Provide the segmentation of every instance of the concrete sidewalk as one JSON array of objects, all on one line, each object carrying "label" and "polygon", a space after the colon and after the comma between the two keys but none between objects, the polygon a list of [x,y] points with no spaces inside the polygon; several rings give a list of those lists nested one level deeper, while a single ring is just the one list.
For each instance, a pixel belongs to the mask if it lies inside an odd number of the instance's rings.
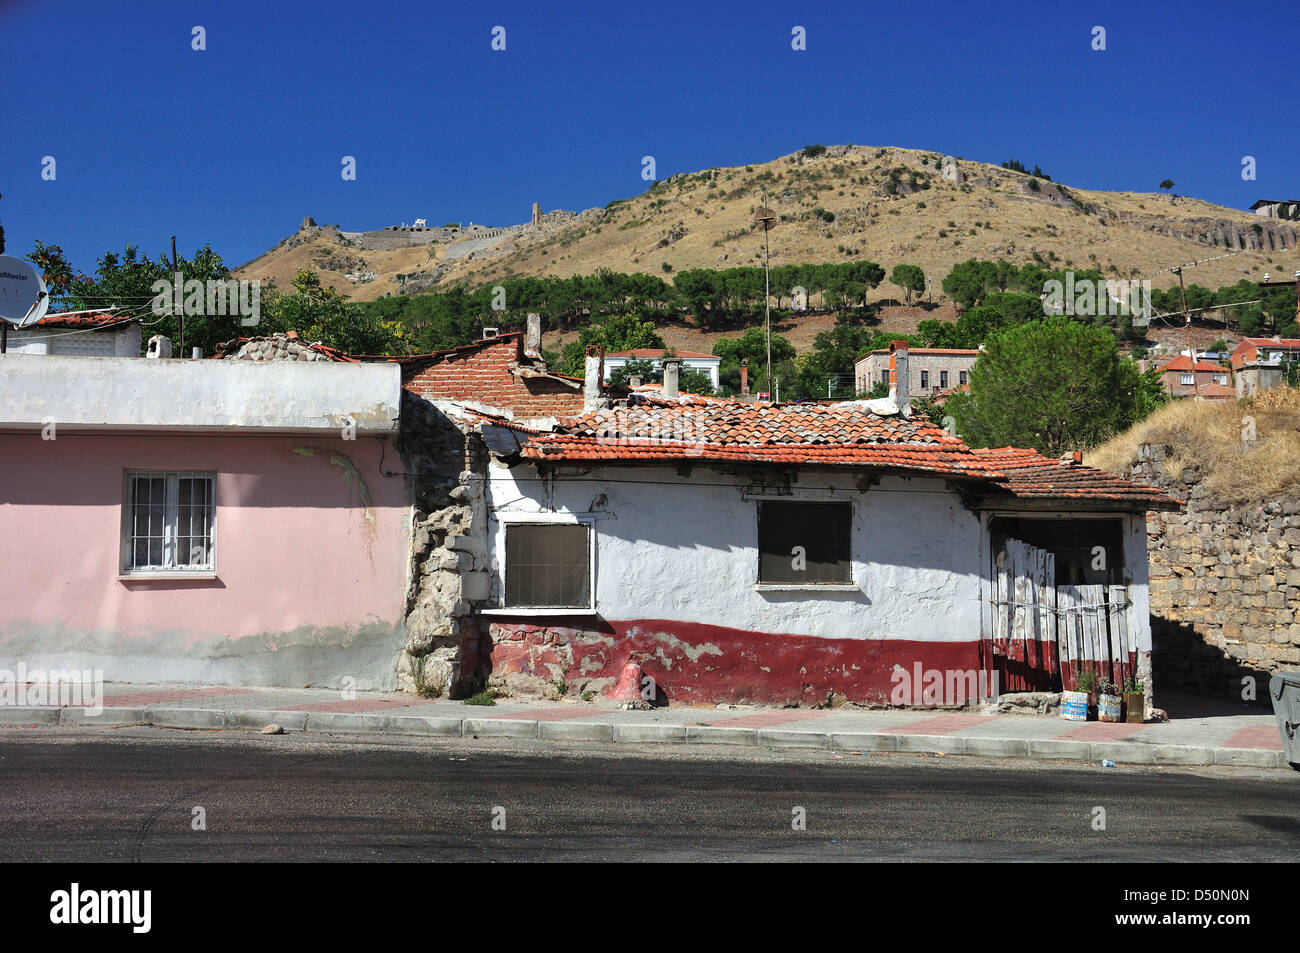
[{"label": "concrete sidewalk", "polygon": [[748,746],[827,749],[851,752],[913,752],[1012,758],[1058,759],[1129,764],[1225,765],[1287,768],[1277,727],[1268,708],[1162,693],[1160,700],[1170,714],[1169,722],[1141,724],[1079,723],[1048,716],[929,710],[808,709],[668,707],[647,711],[623,710],[569,698],[555,702],[500,699],[491,707],[403,694],[315,689],[269,689],[214,686],[106,684],[101,714],[77,707],[0,707],[0,725],[30,727],[151,725],[164,728],[258,730],[273,722],[290,731],[444,737],[499,737],[634,743],[712,743]]}]

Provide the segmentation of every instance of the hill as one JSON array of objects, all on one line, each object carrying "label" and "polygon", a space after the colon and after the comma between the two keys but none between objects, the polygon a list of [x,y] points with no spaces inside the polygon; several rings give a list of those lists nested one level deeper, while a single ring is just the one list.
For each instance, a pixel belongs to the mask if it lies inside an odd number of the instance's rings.
[{"label": "hill", "polygon": [[[773,265],[873,259],[888,269],[904,262],[921,266],[934,282],[933,299],[940,300],[939,280],[958,262],[974,257],[1058,267],[1100,268],[1107,277],[1152,276],[1153,287],[1167,287],[1177,279],[1166,270],[1174,264],[1228,255],[1187,270],[1187,279],[1212,288],[1271,272],[1289,274],[1296,266],[1297,225],[1181,196],[1077,189],[1029,174],[960,159],[945,166],[941,154],[892,147],[836,146],[813,148],[764,163],[678,175],[653,183],[647,192],[578,213],[556,210],[511,226],[401,226],[359,233],[306,220],[300,230],[236,271],[237,278],[272,279],[287,289],[299,267],[318,271],[323,283],[359,301],[444,288],[459,282],[475,286],[511,276],[591,274],[602,268],[670,277],[681,270],[762,264],[762,233],[752,222],[764,195],[779,219],[770,234]],[[876,301],[900,296],[887,281],[873,294]]]}]

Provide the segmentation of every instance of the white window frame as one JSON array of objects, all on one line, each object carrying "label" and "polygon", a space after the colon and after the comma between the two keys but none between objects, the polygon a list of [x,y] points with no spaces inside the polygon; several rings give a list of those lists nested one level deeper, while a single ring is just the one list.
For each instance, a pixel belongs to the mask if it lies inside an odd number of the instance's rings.
[{"label": "white window frame", "polygon": [[[217,556],[217,473],[211,470],[169,469],[125,469],[123,476],[122,492],[119,579],[180,578],[216,578]],[[132,531],[133,523],[131,488],[133,479],[153,476],[165,478],[166,494],[164,520],[164,566],[137,568],[132,565],[134,556]],[[209,532],[211,557],[207,566],[175,565],[174,554],[178,513],[179,480],[183,478],[207,478],[211,487],[209,507]]]},{"label": "white window frame", "polygon": [[[480,610],[481,615],[538,616],[570,616],[595,614],[597,607],[597,561],[598,535],[596,530],[597,514],[542,513],[497,514],[498,531],[496,545],[497,565],[496,582],[499,587],[494,608]],[[511,607],[505,605],[507,587],[506,536],[510,526],[515,524],[576,525],[587,525],[589,534],[589,604],[585,606],[565,607]]]},{"label": "white window frame", "polygon": [[1180,384],[1183,386],[1192,386],[1194,382],[1194,374],[1190,373],[1182,373],[1180,380]]}]

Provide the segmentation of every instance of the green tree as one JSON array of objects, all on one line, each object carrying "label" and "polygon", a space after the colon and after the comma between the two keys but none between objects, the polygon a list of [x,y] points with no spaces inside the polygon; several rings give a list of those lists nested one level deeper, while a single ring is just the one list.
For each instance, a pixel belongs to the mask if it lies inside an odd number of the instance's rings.
[{"label": "green tree", "polygon": [[991,262],[973,259],[956,264],[943,280],[941,285],[944,292],[963,310],[980,303],[997,277],[997,267]]},{"label": "green tree", "polygon": [[1164,189],[1167,195],[1175,185],[1173,180],[1167,178],[1162,180],[1159,186],[1163,191]]},{"label": "green tree", "polygon": [[679,392],[703,396],[714,396],[714,390],[710,376],[698,369],[682,366],[679,370]]},{"label": "green tree", "polygon": [[[716,341],[712,353],[716,356],[722,358],[719,373],[721,388],[724,392],[734,394],[739,392],[739,368],[742,360],[748,360],[750,387],[752,392],[771,391],[766,373],[767,350],[764,329],[760,327],[748,328],[739,338],[721,338]],[[781,366],[794,361],[797,352],[786,338],[778,334],[771,334],[771,352],[774,378],[781,376],[787,387],[793,378],[792,374],[782,374]]]},{"label": "green tree", "polygon": [[898,264],[891,270],[890,281],[902,289],[905,297],[905,304],[910,305],[914,294],[919,295],[925,290],[925,276],[923,270],[918,266],[907,264]]},{"label": "green tree", "polygon": [[[238,314],[206,314],[206,283],[210,280],[228,282],[231,274],[220,255],[206,244],[190,258],[180,257],[175,266],[163,255],[152,261],[141,254],[138,246],[128,243],[121,255],[110,251],[100,258],[92,275],[75,274],[59,245],[47,245],[38,241],[29,257],[42,271],[52,298],[61,310],[107,310],[117,308],[122,317],[139,317],[145,324],[145,339],[157,333],[169,337],[179,349],[181,342],[181,323],[173,312],[175,273],[179,270],[183,284],[196,280],[204,285],[202,313],[184,315],[184,343],[186,351],[196,346],[209,352],[219,343],[250,332]],[[275,329],[262,308],[262,322],[256,334]]]},{"label": "green tree", "polygon": [[264,315],[269,314],[270,320],[258,325],[257,334],[265,334],[273,330],[296,330],[302,338],[354,354],[385,355],[406,353],[406,339],[400,322],[382,320],[370,313],[349,309],[342,295],[322,285],[317,274],[308,269],[300,269],[295,277],[293,294],[284,295],[272,294],[263,307]]},{"label": "green tree", "polygon": [[947,403],[964,439],[973,446],[1030,446],[1052,457],[1071,449],[1096,445],[1135,422],[1139,410],[1137,365],[1120,354],[1113,334],[1106,329],[1075,322],[1064,316],[1053,316],[993,335],[971,370],[969,393],[955,393]]},{"label": "green tree", "polygon": [[662,378],[661,368],[654,362],[646,359],[633,359],[610,372],[609,383],[627,387],[630,378],[637,377],[644,383],[656,382]]}]

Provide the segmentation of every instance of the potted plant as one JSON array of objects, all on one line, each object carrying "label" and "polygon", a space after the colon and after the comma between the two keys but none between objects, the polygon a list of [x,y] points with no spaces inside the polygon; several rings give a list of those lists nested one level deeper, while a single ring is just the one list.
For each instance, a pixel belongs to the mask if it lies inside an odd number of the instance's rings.
[{"label": "potted plant", "polygon": [[1143,681],[1130,677],[1125,682],[1123,689],[1123,699],[1126,711],[1125,721],[1129,723],[1145,723],[1145,687]]},{"label": "potted plant", "polygon": [[1095,684],[1095,673],[1089,669],[1076,672],[1074,678],[1074,690],[1062,692],[1061,711],[1061,717],[1066,720],[1087,721],[1090,704],[1090,695]]},{"label": "potted plant", "polygon": [[1114,682],[1104,678],[1097,686],[1098,694],[1098,710],[1099,720],[1103,722],[1120,722],[1122,718],[1122,702],[1119,689]]}]

